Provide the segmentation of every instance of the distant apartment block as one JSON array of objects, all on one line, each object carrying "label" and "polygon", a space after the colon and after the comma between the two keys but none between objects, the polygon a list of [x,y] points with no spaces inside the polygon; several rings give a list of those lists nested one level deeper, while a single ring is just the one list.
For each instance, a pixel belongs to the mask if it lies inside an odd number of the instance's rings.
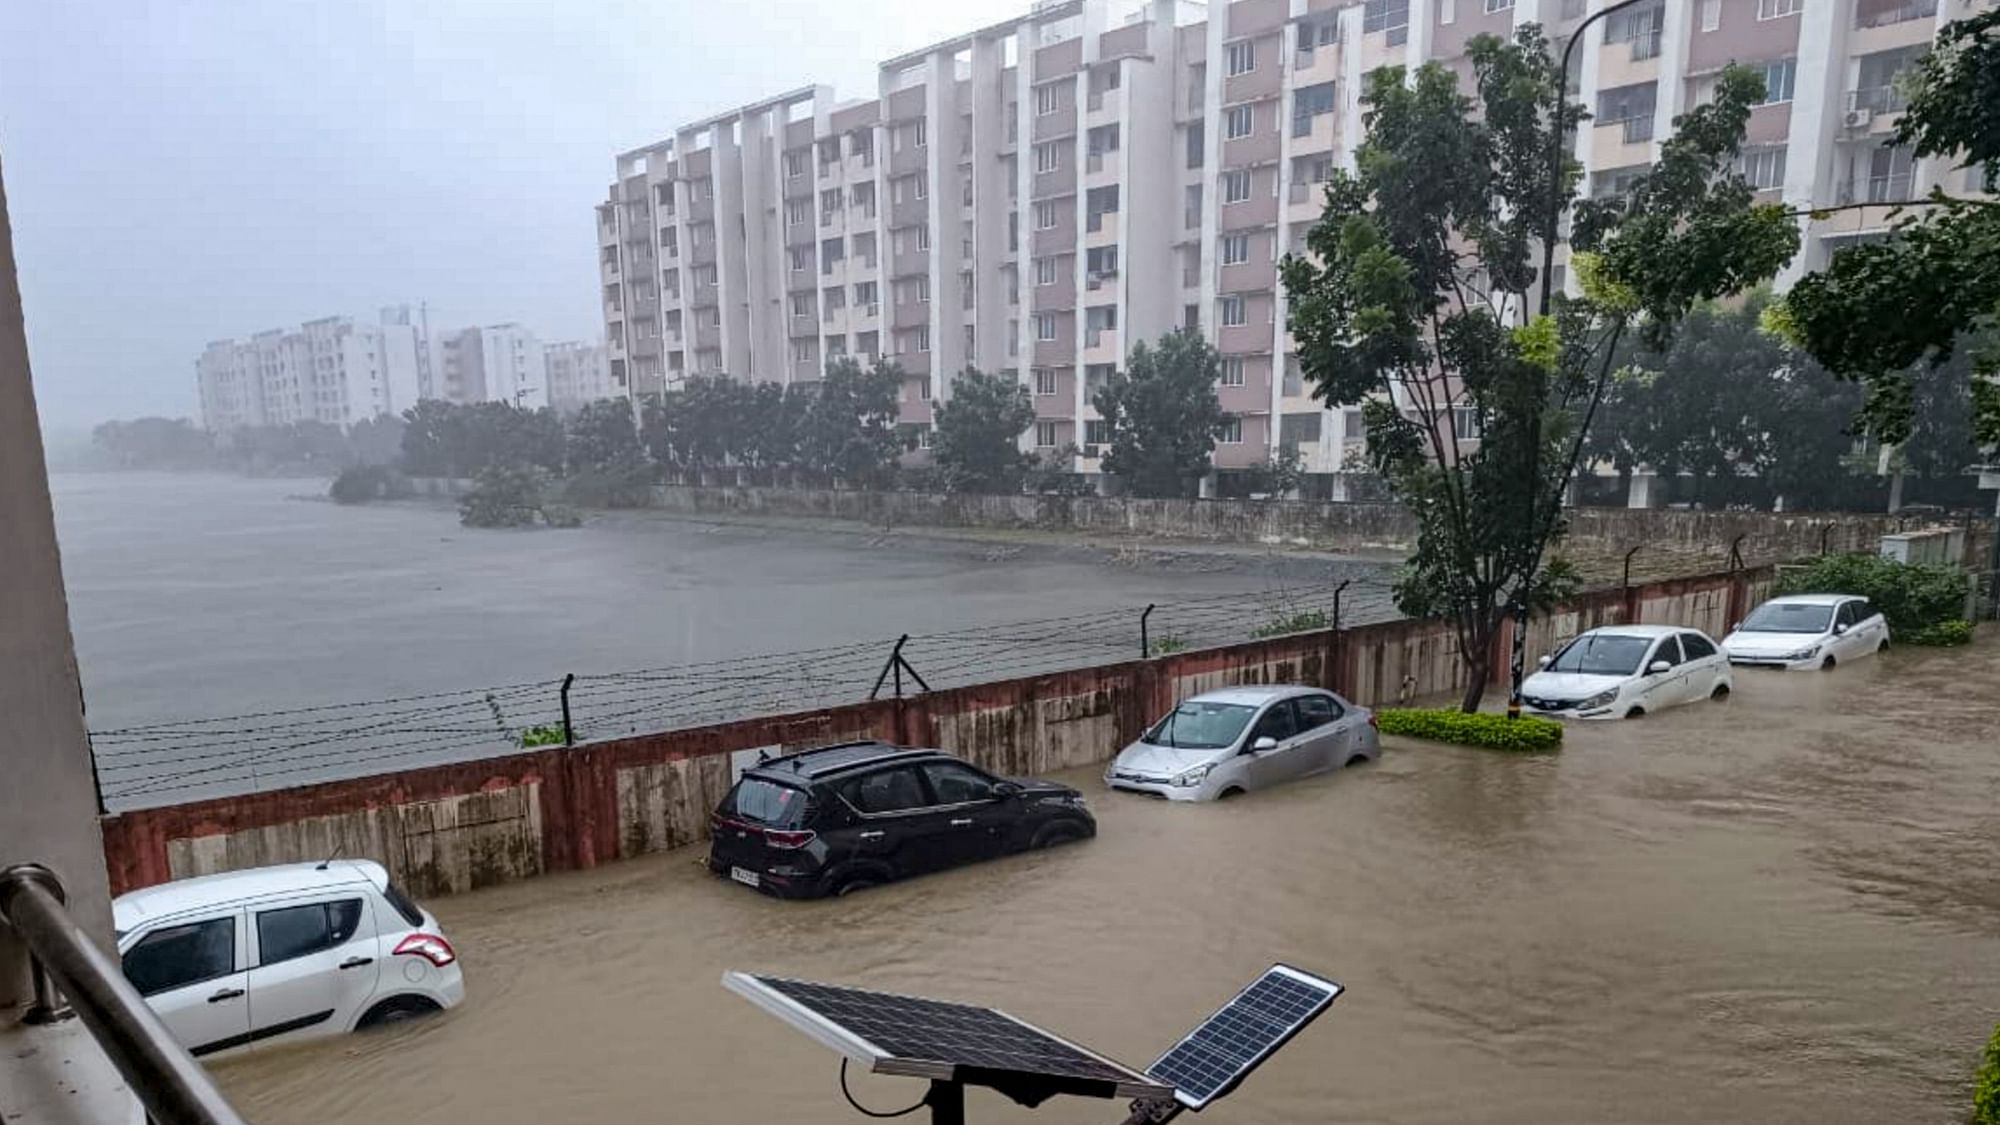
[{"label": "distant apartment block", "polygon": [[210,342],[196,364],[203,427],[215,432],[246,426],[315,421],[344,426],[373,416],[402,412],[422,397],[418,338],[405,309],[384,309],[380,324],[366,324],[341,315],[310,321],[295,329],[274,329],[246,338]]},{"label": "distant apartment block", "polygon": [[[1095,472],[1104,436],[1091,395],[1135,343],[1182,325],[1197,327],[1223,354],[1218,393],[1231,419],[1215,459],[1220,468],[1252,466],[1282,444],[1299,449],[1309,471],[1337,472],[1362,441],[1359,410],[1326,410],[1309,397],[1288,333],[1276,261],[1297,250],[1320,211],[1320,185],[1335,167],[1350,168],[1363,131],[1360,95],[1375,68],[1440,60],[1469,78],[1468,39],[1536,21],[1561,41],[1603,0],[1237,0],[1206,5],[1053,0],[1021,16],[881,62],[873,99],[837,102],[829,86],[806,86],[682,126],[659,142],[622,154],[596,223],[609,378],[637,394],[657,393],[693,372],[784,382],[817,379],[828,358],[893,356],[907,372],[901,420],[921,436],[963,366],[1010,371],[1032,389],[1039,419],[1024,443],[1049,451],[1077,446],[1076,469]],[[1598,21],[1583,37],[1573,95],[1595,115],[1576,138],[1588,193],[1620,192],[1655,159],[1676,115],[1712,95],[1716,75],[1732,61],[1761,69],[1770,91],[1752,118],[1741,170],[1768,198],[1796,205],[1874,204],[1805,223],[1806,247],[1780,284],[1823,265],[1834,248],[1884,233],[1890,205],[1966,174],[1882,144],[1904,102],[1895,80],[1945,22],[1992,0],[1651,0]]]},{"label": "distant apartment block", "polygon": [[502,402],[530,410],[550,405],[549,375],[544,346],[529,329],[513,322],[490,326],[467,328],[443,334],[439,342],[438,381],[428,396],[456,403]]},{"label": "distant apartment block", "polygon": [[626,396],[626,387],[614,385],[606,359],[606,349],[602,343],[562,342],[547,344],[545,350],[549,403],[561,412],[570,413],[591,402],[609,398]]}]

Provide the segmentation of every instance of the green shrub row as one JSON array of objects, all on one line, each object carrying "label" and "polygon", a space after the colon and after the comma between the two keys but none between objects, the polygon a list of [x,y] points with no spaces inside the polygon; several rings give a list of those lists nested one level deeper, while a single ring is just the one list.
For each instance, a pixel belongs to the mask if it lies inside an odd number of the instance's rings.
[{"label": "green shrub row", "polygon": [[1782,571],[1773,593],[1777,595],[1804,594],[1843,594],[1864,597],[1885,616],[1895,640],[1925,643],[1911,639],[1929,627],[1959,619],[1964,612],[1971,578],[1961,570],[1951,566],[1903,563],[1873,555],[1832,555],[1817,559],[1799,569]]},{"label": "green shrub row", "polygon": [[1970,644],[1973,639],[1973,627],[1971,623],[1960,619],[1947,620],[1894,637],[1896,641],[1912,645],[1950,647]]},{"label": "green shrub row", "polygon": [[1513,752],[1533,752],[1557,749],[1562,741],[1564,727],[1560,722],[1528,716],[1510,719],[1503,715],[1428,709],[1392,709],[1377,711],[1378,728],[1385,733]]},{"label": "green shrub row", "polygon": [[1972,1119],[1973,1125],[2000,1125],[2000,1026],[1996,1026],[1992,1036],[1987,1043],[1982,1064],[1978,1070]]}]

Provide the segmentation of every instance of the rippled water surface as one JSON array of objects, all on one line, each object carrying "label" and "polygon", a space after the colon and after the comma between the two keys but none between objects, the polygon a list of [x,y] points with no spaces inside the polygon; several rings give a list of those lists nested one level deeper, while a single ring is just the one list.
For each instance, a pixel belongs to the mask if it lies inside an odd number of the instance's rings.
[{"label": "rippled water surface", "polygon": [[[1741,676],[1737,698],[1621,724],[1576,726],[1560,756],[1525,758],[1393,742],[1381,763],[1222,805],[1189,808],[1111,796],[1084,775],[1102,823],[1096,841],[814,904],[782,904],[707,877],[689,851],[434,902],[465,958],[471,999],[454,1014],[407,1028],[223,1062],[217,1068],[236,1103],[257,1123],[850,1122],[832,1055],[718,986],[725,968],[763,971],[995,1004],[1141,1067],[1264,965],[1280,959],[1339,978],[1351,988],[1330,1013],[1206,1117],[1236,1123],[1922,1122],[1962,1121],[1977,1053],[2000,1011],[2000,635],[1967,652],[1899,651],[1828,674]],[[1031,1112],[975,1092],[972,1121],[1116,1122],[1120,1107],[1068,1100]],[[912,1080],[863,1077],[856,1093],[878,1109],[906,1105],[922,1093]]]}]

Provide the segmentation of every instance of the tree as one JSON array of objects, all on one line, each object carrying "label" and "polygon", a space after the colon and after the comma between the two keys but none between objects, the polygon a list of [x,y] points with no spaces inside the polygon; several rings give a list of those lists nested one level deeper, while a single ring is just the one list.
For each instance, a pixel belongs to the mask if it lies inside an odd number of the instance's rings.
[{"label": "tree", "polygon": [[624,399],[603,399],[586,404],[566,422],[566,450],[572,472],[579,470],[599,469],[644,456],[630,405]]},{"label": "tree", "polygon": [[[1911,369],[1921,362],[1942,364],[1963,344],[1965,334],[2000,320],[2000,202],[1953,197],[1939,188],[1919,207],[1899,217],[1892,232],[1880,241],[1838,249],[1826,269],[1802,278],[1788,294],[1776,325],[1837,374],[1864,384],[1868,393],[1863,417],[1869,433],[1891,444],[1908,440],[1915,420]],[[1947,24],[1934,49],[1914,67],[1908,79],[1909,105],[1889,143],[1908,146],[1917,158],[1955,158],[1977,171],[1986,190],[2000,189],[2000,9]],[[2000,443],[2000,343],[1977,349],[1965,390],[1975,442],[1986,447]]]},{"label": "tree", "polygon": [[349,427],[348,436],[351,457],[355,463],[363,465],[388,466],[396,464],[401,457],[403,432],[408,428],[404,419],[392,414],[383,414],[361,420]]},{"label": "tree", "polygon": [[899,397],[905,377],[898,364],[879,358],[871,368],[864,368],[852,358],[844,357],[828,362],[822,380],[804,408],[799,430],[799,458],[804,467],[861,488],[884,484],[905,446],[898,431]]},{"label": "tree", "polygon": [[1124,371],[1114,371],[1092,400],[1108,431],[1108,449],[1102,461],[1103,470],[1122,479],[1134,495],[1145,497],[1180,497],[1189,495],[1210,469],[1212,450],[1228,423],[1215,391],[1220,375],[1220,355],[1194,329],[1183,329],[1166,334],[1151,348],[1143,340],[1133,348]]},{"label": "tree", "polygon": [[[1796,250],[1798,233],[1779,207],[1759,207],[1734,166],[1752,104],[1762,99],[1762,79],[1740,67],[1719,75],[1714,102],[1679,117],[1658,163],[1625,197],[1570,203],[1579,169],[1568,159],[1549,166],[1558,106],[1558,70],[1538,27],[1524,24],[1511,43],[1486,35],[1469,41],[1476,97],[1461,96],[1454,72],[1438,63],[1373,71],[1364,99],[1367,132],[1353,175],[1337,172],[1326,186],[1324,215],[1307,237],[1311,257],[1288,256],[1281,267],[1303,371],[1328,405],[1362,404],[1371,461],[1417,518],[1419,542],[1394,591],[1403,612],[1451,620],[1469,677],[1462,708],[1474,711],[1483,696],[1500,622],[1511,605],[1543,605],[1569,587],[1570,568],[1544,557],[1565,529],[1561,506],[1628,329],[1659,343],[1696,303],[1736,292],[1771,276]],[[1532,260],[1552,203],[1571,212],[1571,260],[1584,296],[1555,296],[1540,316],[1525,315],[1540,273]],[[1569,122],[1583,119],[1580,106],[1562,111]]]},{"label": "tree", "polygon": [[1245,471],[1244,476],[1245,491],[1252,495],[1260,495],[1274,499],[1281,498],[1297,489],[1304,479],[1303,458],[1296,445],[1281,445],[1264,462]]},{"label": "tree", "polygon": [[533,465],[550,472],[560,472],[564,463],[564,431],[561,417],[548,407],[529,410],[498,402],[459,404],[424,399],[404,413],[407,425],[402,437],[405,471],[418,476],[470,477],[495,466]]},{"label": "tree", "polygon": [[107,452],[121,469],[190,469],[211,467],[215,458],[212,435],[195,427],[188,419],[169,419],[161,417],[144,417],[128,421],[108,421],[94,428],[92,438],[94,444]]},{"label": "tree", "polygon": [[952,384],[950,398],[934,404],[934,434],[933,455],[950,491],[989,492],[1018,492],[1024,476],[1034,463],[1033,456],[1020,450],[1019,439],[1037,418],[1031,394],[1015,377],[967,367]]}]

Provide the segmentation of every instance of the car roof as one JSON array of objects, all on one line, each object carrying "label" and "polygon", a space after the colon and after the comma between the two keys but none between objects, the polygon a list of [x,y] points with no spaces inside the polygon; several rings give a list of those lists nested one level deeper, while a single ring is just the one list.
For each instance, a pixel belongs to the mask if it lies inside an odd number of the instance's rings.
[{"label": "car roof", "polygon": [[1770,599],[1764,604],[1837,605],[1842,602],[1850,600],[1860,600],[1856,595],[1817,593],[1809,594],[1787,595]]},{"label": "car roof", "polygon": [[1325,694],[1322,690],[1298,685],[1247,685],[1205,692],[1189,698],[1186,702],[1212,702],[1254,706],[1260,706],[1275,700],[1303,694]]},{"label": "car roof", "polygon": [[864,766],[888,762],[947,757],[941,750],[899,747],[886,742],[867,740],[815,748],[763,761],[744,771],[746,776],[757,776],[776,781],[810,781]]},{"label": "car roof", "polygon": [[125,893],[113,901],[115,928],[122,933],[154,919],[207,910],[234,903],[305,892],[357,887],[366,884],[380,890],[388,885],[388,874],[380,864],[369,860],[334,860],[324,863],[301,863],[245,869],[178,880]]},{"label": "car roof", "polygon": [[1653,638],[1686,632],[1701,632],[1696,628],[1689,626],[1650,624],[1636,624],[1601,626],[1587,631],[1579,636],[1614,636],[1618,635],[1648,638]]}]

